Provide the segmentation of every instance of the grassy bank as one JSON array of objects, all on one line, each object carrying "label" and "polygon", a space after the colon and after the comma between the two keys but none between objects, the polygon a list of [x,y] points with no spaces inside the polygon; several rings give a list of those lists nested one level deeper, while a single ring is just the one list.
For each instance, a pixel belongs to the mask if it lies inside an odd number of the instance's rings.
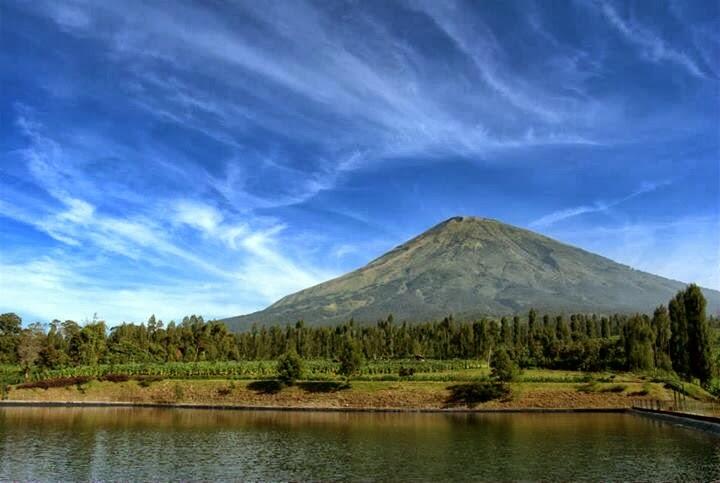
[{"label": "grassy bank", "polygon": [[240,362],[101,365],[32,372],[26,381],[18,366],[0,366],[0,398],[24,401],[94,401],[148,403],[186,403],[253,406],[359,408],[422,408],[433,409],[454,407],[505,408],[591,408],[628,407],[636,399],[673,400],[672,386],[694,400],[711,400],[712,396],[696,385],[661,378],[658,374],[600,373],[538,369],[525,369],[500,394],[486,402],[468,397],[474,390],[472,384],[489,380],[490,372],[486,364],[477,360],[410,360],[368,361],[348,385],[337,375],[338,363],[326,360],[306,360],[303,380],[290,387],[284,386],[275,381],[276,361],[252,361]]},{"label": "grassy bank", "polygon": [[28,387],[21,385],[11,386],[6,399],[26,401],[96,401],[169,404],[176,403],[288,407],[435,409],[456,407],[497,408],[594,408],[629,407],[638,398],[672,400],[672,393],[662,383],[646,381],[628,374],[609,382],[601,382],[596,379],[589,382],[543,382],[521,381],[508,384],[512,394],[507,397],[481,403],[456,398],[456,389],[469,385],[462,381],[449,384],[444,381],[353,381],[350,385],[337,381],[300,381],[288,388],[273,380],[186,379],[133,379],[114,382],[92,379],[68,380],[64,387]]}]

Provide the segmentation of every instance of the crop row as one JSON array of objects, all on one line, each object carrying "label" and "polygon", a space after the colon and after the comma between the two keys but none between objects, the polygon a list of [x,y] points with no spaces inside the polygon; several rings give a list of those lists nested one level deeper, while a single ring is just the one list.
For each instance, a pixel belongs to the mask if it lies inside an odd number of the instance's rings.
[{"label": "crop row", "polygon": [[[158,363],[143,363],[70,367],[51,370],[38,370],[31,373],[30,379],[34,381],[56,378],[71,377],[102,377],[109,374],[123,374],[131,376],[143,375],[160,376],[166,378],[210,378],[215,377],[245,379],[273,378],[276,373],[276,361],[243,361],[239,362]],[[473,369],[479,370],[484,366],[478,360],[384,360],[382,361],[369,361],[363,366],[358,375],[358,379],[382,379],[388,376],[397,376],[401,369],[413,368],[417,379],[423,379],[422,374],[434,374]],[[339,363],[326,360],[304,360],[305,377],[313,379],[333,379],[338,372]],[[17,382],[21,379],[21,372],[17,366],[0,366],[0,378],[10,383]]]}]

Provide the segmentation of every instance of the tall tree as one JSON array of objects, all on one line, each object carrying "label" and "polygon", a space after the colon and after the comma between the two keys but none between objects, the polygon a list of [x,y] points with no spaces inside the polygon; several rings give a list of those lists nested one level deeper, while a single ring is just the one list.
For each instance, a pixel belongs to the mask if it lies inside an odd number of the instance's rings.
[{"label": "tall tree", "polygon": [[29,379],[30,371],[33,369],[40,358],[40,354],[45,342],[45,333],[41,324],[37,323],[33,323],[27,328],[22,330],[17,350],[18,354],[18,360],[24,372],[25,380]]},{"label": "tall tree", "polygon": [[354,339],[347,337],[342,347],[340,354],[340,364],[339,373],[348,380],[353,375],[360,371],[365,359],[361,349],[358,343]]},{"label": "tall tree", "polygon": [[660,305],[654,312],[652,320],[652,325],[655,336],[655,366],[660,369],[667,371],[672,370],[672,362],[670,356],[671,324],[667,309],[664,305]]},{"label": "tall tree", "polygon": [[691,284],[686,290],[684,294],[685,316],[687,321],[688,341],[687,351],[689,355],[689,373],[692,377],[696,377],[704,384],[708,383],[711,379],[713,375],[713,368],[711,352],[710,328],[706,316],[706,301],[700,288],[696,284]]},{"label": "tall tree", "polygon": [[685,305],[684,292],[680,290],[668,305],[671,335],[670,344],[670,356],[673,368],[677,374],[687,378],[690,374],[690,363],[688,351],[688,326],[685,311]]},{"label": "tall tree", "polygon": [[513,341],[513,331],[506,317],[502,317],[500,324],[501,325],[500,332],[500,343],[508,347],[512,345]]},{"label": "tall tree", "polygon": [[21,331],[22,319],[14,313],[5,313],[0,316],[0,363],[11,364],[17,362],[17,348],[19,343]]},{"label": "tall tree", "polygon": [[531,308],[528,314],[528,331],[530,339],[531,339],[535,336],[537,327],[536,325],[537,319],[537,313],[535,309]]},{"label": "tall tree", "polygon": [[624,335],[625,339],[627,366],[628,370],[640,371],[651,370],[654,366],[654,352],[655,336],[653,332],[648,319],[644,316],[636,315],[629,320],[625,327],[625,331]]}]

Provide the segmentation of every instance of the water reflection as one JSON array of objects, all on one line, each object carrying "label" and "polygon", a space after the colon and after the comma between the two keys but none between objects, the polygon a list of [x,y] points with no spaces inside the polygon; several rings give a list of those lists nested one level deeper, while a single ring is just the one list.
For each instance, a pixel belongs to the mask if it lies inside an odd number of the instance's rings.
[{"label": "water reflection", "polygon": [[720,478],[720,440],[711,435],[627,414],[417,414],[289,412],[260,411],[250,412],[203,410],[133,408],[0,408],[0,479],[81,480],[134,479],[275,480],[339,479],[412,480],[525,479],[677,479],[709,480]]}]

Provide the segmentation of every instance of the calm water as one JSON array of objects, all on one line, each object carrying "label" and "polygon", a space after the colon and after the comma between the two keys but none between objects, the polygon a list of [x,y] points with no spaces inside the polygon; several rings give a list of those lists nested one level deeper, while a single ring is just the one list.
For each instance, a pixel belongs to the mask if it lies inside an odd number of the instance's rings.
[{"label": "calm water", "polygon": [[0,480],[156,480],[181,479],[224,480],[413,480],[604,479],[711,480],[720,478],[720,437],[636,416],[623,414],[481,414],[477,415],[254,412],[195,410],[107,408],[0,408]]}]

